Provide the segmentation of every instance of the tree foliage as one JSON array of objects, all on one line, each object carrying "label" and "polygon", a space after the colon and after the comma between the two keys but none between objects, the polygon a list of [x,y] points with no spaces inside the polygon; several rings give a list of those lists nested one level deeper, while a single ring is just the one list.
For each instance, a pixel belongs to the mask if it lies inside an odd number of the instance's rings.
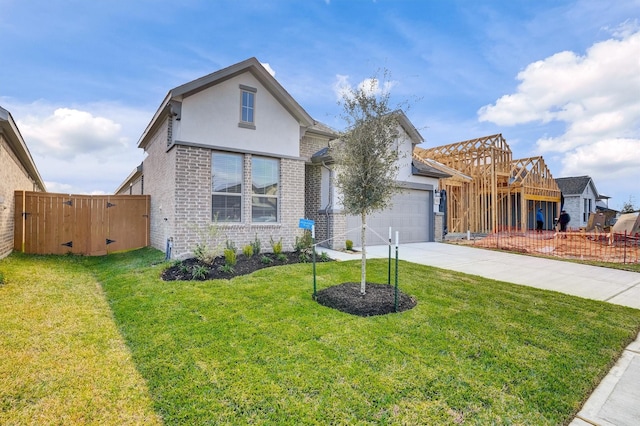
[{"label": "tree foliage", "polygon": [[633,202],[633,198],[630,196],[629,200],[623,204],[623,206],[620,212],[621,213],[625,214],[626,213],[632,213],[636,211],[636,209],[634,206]]},{"label": "tree foliage", "polygon": [[[393,112],[389,107],[389,90],[381,90],[378,78],[372,78],[367,80],[356,89],[348,89],[343,96],[343,118],[347,125],[338,143],[333,145],[332,154],[336,164],[335,186],[339,189],[342,203],[346,213],[360,216],[363,224],[362,233],[362,260],[361,293],[365,295],[366,285],[366,219],[369,214],[389,207],[392,195],[399,190],[396,181],[399,167],[397,144],[399,133],[399,124]],[[388,83],[381,86],[387,87]]]}]

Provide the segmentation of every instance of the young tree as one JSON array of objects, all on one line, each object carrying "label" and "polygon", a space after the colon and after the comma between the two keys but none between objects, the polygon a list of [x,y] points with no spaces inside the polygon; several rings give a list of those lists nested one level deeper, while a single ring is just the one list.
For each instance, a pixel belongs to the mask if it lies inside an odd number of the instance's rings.
[{"label": "young tree", "polygon": [[635,208],[633,202],[633,198],[634,197],[630,196],[628,201],[624,203],[620,213],[631,213],[635,212]]},{"label": "young tree", "polygon": [[366,230],[367,216],[373,212],[387,208],[394,193],[398,191],[396,180],[398,172],[398,154],[396,145],[399,134],[397,120],[388,105],[389,97],[388,84],[381,85],[376,77],[367,80],[356,89],[348,88],[342,98],[343,112],[342,116],[347,125],[339,141],[332,149],[336,167],[335,186],[339,189],[346,214],[360,215],[362,222],[361,238],[362,244],[361,281],[361,295],[366,294]]}]

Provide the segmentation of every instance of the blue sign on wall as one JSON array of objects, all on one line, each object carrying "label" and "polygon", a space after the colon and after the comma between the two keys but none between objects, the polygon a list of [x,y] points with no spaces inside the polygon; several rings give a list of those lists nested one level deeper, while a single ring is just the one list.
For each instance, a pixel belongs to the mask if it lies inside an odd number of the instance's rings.
[{"label": "blue sign on wall", "polygon": [[313,220],[307,219],[300,219],[299,222],[299,228],[308,230],[312,230],[313,227],[315,223]]}]

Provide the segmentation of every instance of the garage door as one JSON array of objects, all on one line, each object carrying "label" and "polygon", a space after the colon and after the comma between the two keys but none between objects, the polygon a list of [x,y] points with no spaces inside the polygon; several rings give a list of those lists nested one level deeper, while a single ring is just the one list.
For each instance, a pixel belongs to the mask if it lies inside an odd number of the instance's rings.
[{"label": "garage door", "polygon": [[[387,210],[367,216],[367,245],[379,245],[388,243],[388,228],[392,226],[393,236],[393,242],[395,242],[395,232],[398,231],[400,243],[420,242],[431,241],[431,224],[432,206],[430,198],[431,191],[415,190],[406,190],[392,197],[392,206]],[[348,233],[347,238],[353,241],[355,246],[361,246],[361,220],[359,216],[347,216],[347,230],[359,229]]]}]

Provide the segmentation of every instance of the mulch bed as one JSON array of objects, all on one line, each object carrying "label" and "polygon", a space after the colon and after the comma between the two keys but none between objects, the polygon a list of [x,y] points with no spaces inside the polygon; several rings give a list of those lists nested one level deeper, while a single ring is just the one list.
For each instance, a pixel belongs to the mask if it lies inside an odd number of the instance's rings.
[{"label": "mulch bed", "polygon": [[[316,293],[316,301],[320,304],[349,314],[366,317],[370,316],[383,315],[396,312],[395,305],[395,287],[385,284],[367,283],[365,296],[360,294],[360,283],[348,282],[326,288]],[[205,276],[197,279],[203,280],[222,279],[228,279],[239,276],[249,274],[258,270],[274,266],[300,263],[304,261],[298,252],[286,252],[279,258],[272,253],[268,253],[247,257],[239,254],[232,273],[220,269],[226,263],[223,256],[217,257],[212,265],[205,264],[194,258],[187,259],[174,264],[162,272],[162,279],[166,281],[183,280],[194,280],[193,273],[194,267],[204,267],[207,271]],[[406,311],[415,307],[417,303],[414,298],[398,291],[398,312]],[[321,258],[317,255],[316,262],[322,262]],[[266,257],[270,261],[263,261]]]},{"label": "mulch bed", "polygon": [[[194,280],[229,279],[240,276],[249,274],[258,270],[274,266],[278,266],[290,264],[303,263],[299,252],[283,252],[282,260],[272,253],[267,253],[255,255],[251,257],[247,257],[242,254],[237,256],[237,263],[233,268],[233,272],[226,272],[221,269],[225,262],[224,256],[220,256],[216,257],[212,265],[208,265],[195,258],[187,259],[173,265],[162,272],[162,279],[166,281],[181,280]],[[208,270],[207,274],[201,278],[194,278],[192,272],[196,266],[202,266]],[[316,254],[316,262],[322,262],[320,255]],[[263,261],[266,257],[269,261]]]},{"label": "mulch bed", "polygon": [[[383,315],[396,312],[395,307],[395,287],[387,284],[366,283],[366,292],[364,296],[360,294],[360,283],[348,282],[321,290],[316,293],[316,301],[320,304],[350,314],[365,317],[379,315]],[[415,307],[418,304],[414,298],[403,293],[399,289],[398,294],[398,312],[409,310]]]}]

